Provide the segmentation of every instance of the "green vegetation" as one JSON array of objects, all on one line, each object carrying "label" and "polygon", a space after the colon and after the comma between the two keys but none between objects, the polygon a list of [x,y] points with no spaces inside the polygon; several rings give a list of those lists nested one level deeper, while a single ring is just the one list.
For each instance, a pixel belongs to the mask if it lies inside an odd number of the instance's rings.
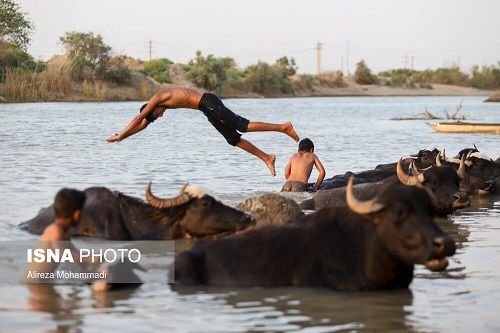
[{"label": "green vegetation", "polygon": [[26,14],[22,13],[18,5],[11,0],[0,0],[0,41],[15,45],[17,47],[25,50],[30,41],[30,36],[33,30],[33,24],[26,18]]},{"label": "green vegetation", "polygon": [[25,14],[21,12],[19,6],[11,0],[0,0],[0,82],[4,81],[7,72],[12,69],[17,69],[25,71],[40,71],[44,69],[44,64],[34,60],[33,57],[26,52],[26,48],[30,41],[30,36],[33,30],[32,23],[27,19]]},{"label": "green vegetation", "polygon": [[216,57],[210,54],[204,58],[201,51],[198,50],[194,59],[190,60],[186,68],[188,76],[194,84],[204,89],[211,91],[221,92],[227,78],[227,74],[228,70],[235,67],[235,63],[233,59],[228,57]]},{"label": "green vegetation", "polygon": [[380,72],[378,75],[383,78],[387,79],[386,84],[394,86],[414,87],[416,85],[422,88],[432,89],[432,84],[444,84],[471,87],[482,89],[496,89],[500,88],[500,62],[499,64],[490,66],[484,66],[480,69],[477,65],[472,68],[472,75],[470,76],[462,72],[459,67],[439,68],[435,70],[428,69],[423,71],[419,71],[407,69],[398,69]]},{"label": "green vegetation", "polygon": [[476,88],[483,89],[498,89],[500,86],[500,63],[498,63],[496,67],[495,65],[489,66],[483,66],[480,71],[478,66],[474,66],[472,72],[472,76],[470,80],[471,86]]},{"label": "green vegetation", "polygon": [[148,61],[144,63],[144,74],[145,74],[153,78],[160,83],[170,83],[171,79],[168,72],[168,65],[173,64],[173,62],[166,58],[158,58],[160,59],[155,59]]},{"label": "green vegetation", "polygon": [[245,75],[244,79],[251,91],[262,94],[285,94],[293,92],[293,87],[288,77],[296,74],[297,67],[293,58],[282,57],[277,59],[274,64],[270,65],[264,62],[259,61],[257,64],[248,66],[244,71]]},{"label": "green vegetation", "polygon": [[102,36],[100,34],[94,35],[93,31],[87,33],[81,32],[66,32],[65,36],[60,37],[60,41],[65,49],[71,63],[69,68],[70,74],[73,79],[81,81],[99,79],[113,81],[117,83],[127,83],[130,78],[130,72],[123,62],[120,58],[111,59],[111,47],[104,43]]},{"label": "green vegetation", "polygon": [[365,63],[364,60],[362,60],[356,64],[356,70],[354,74],[354,79],[356,83],[365,85],[369,85],[377,83],[377,76],[373,75],[371,71]]}]

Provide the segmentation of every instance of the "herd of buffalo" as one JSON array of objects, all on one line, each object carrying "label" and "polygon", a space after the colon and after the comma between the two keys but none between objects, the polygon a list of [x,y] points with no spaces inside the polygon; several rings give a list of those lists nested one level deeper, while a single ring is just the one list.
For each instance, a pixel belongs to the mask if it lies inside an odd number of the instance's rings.
[{"label": "herd of buffalo", "polygon": [[[433,217],[444,217],[456,210],[470,206],[470,196],[500,195],[500,161],[489,158],[474,146],[460,151],[454,158],[447,158],[445,152],[434,149],[424,149],[415,154],[391,164],[379,165],[372,170],[335,176],[324,181],[320,190],[298,205],[291,199],[276,194],[251,199],[251,208],[246,211],[227,206],[202,189],[192,185],[185,185],[176,197],[163,199],[152,194],[151,183],[146,190],[147,202],[103,187],[86,188],[87,199],[78,225],[72,234],[116,240],[166,240],[195,237],[199,239],[191,249],[177,254],[175,262],[176,283],[193,284],[255,286],[311,286],[326,287],[336,290],[373,290],[407,288],[412,281],[414,264],[422,264],[431,271],[443,271],[448,265],[447,258],[455,253],[455,241],[438,227]],[[55,219],[53,208],[49,207],[41,210],[36,217],[21,224],[21,228],[38,234]]]}]

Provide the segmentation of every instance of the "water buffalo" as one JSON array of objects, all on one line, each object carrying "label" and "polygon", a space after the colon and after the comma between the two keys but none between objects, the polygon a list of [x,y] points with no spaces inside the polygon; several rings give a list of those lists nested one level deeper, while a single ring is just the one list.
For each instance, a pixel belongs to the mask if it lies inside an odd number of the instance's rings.
[{"label": "water buffalo", "polygon": [[[416,167],[420,169],[424,169],[429,167],[433,165],[436,157],[439,152],[438,148],[432,147],[420,150],[417,154],[410,154],[410,158],[414,160]],[[381,164],[376,166],[375,169],[376,170],[392,169],[395,174],[397,162],[387,164]]]},{"label": "water buffalo", "polygon": [[185,284],[232,285],[249,286],[314,286],[346,291],[360,291],[407,288],[412,281],[414,264],[423,264],[429,269],[435,271],[444,270],[448,264],[446,257],[455,254],[455,242],[440,229],[433,220],[433,204],[424,189],[396,184],[371,201],[361,201],[353,195],[352,181],[347,186],[346,199],[348,207],[324,210],[305,216],[292,224],[273,226],[215,240],[198,242],[191,250],[176,255],[175,268],[176,283]]},{"label": "water buffalo", "polygon": [[[468,207],[470,205],[470,201],[466,194],[459,190],[459,180],[457,172],[454,168],[448,166],[436,167],[432,167],[417,176],[409,176],[403,170],[401,160],[397,163],[396,172],[396,176],[392,176],[382,181],[374,183],[360,184],[356,186],[362,199],[372,198],[383,191],[388,187],[399,182],[411,186],[418,186],[427,190],[431,197],[435,208],[435,212],[437,216],[445,216],[457,209]],[[319,191],[312,198],[301,203],[300,206],[303,209],[312,209],[316,210],[327,207],[345,206],[345,195],[346,187]]]},{"label": "water buffalo", "polygon": [[[194,185],[185,185],[177,197],[166,199],[159,199],[151,193],[150,183],[146,190],[146,197],[149,203],[103,187],[92,187],[85,190],[87,198],[77,227],[73,230],[72,234],[116,240],[167,240],[193,236],[201,238],[212,237],[241,230],[255,223],[252,217],[245,213],[225,205]],[[46,226],[54,221],[54,211],[52,206],[41,210],[37,216],[32,219],[21,224],[21,228],[40,235]]]},{"label": "water buffalo", "polygon": [[[460,159],[451,159],[441,158],[441,154],[439,152],[436,158],[436,166],[448,165],[453,167],[457,169],[457,173],[459,177],[460,190],[465,193],[469,195],[486,195],[494,193],[496,189],[496,185],[494,179],[488,179],[484,175],[480,176],[474,174],[467,165],[472,163],[466,160],[468,155],[459,153]],[[461,152],[466,151],[462,150]]]},{"label": "water buffalo", "polygon": [[[332,189],[334,188],[345,187],[350,177],[353,176],[356,184],[380,182],[392,176],[396,175],[396,168],[397,162],[377,165],[374,170],[367,170],[354,173],[349,171],[342,175],[336,175],[324,181],[320,188],[322,190]],[[402,160],[402,165],[403,169],[408,170],[411,163],[413,163],[419,169],[426,169],[433,165],[437,155],[440,151],[435,148],[421,149],[417,154],[413,154],[409,157]]]}]

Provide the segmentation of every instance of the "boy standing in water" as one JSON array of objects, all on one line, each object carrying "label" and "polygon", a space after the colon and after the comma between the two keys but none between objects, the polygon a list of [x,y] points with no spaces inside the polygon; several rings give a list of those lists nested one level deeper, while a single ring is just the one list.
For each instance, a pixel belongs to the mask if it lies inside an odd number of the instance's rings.
[{"label": "boy standing in water", "polygon": [[285,168],[285,177],[287,180],[283,186],[282,191],[293,192],[303,192],[307,190],[308,180],[311,174],[313,166],[315,166],[319,172],[318,178],[313,188],[313,191],[317,191],[321,185],[325,175],[325,170],[319,159],[314,152],[314,144],[310,139],[306,138],[301,140],[299,144],[298,152],[291,156]]},{"label": "boy standing in water", "polygon": [[[46,250],[51,249],[59,249],[63,251],[68,245],[72,252],[76,250],[68,243],[64,243],[64,241],[70,241],[70,236],[69,231],[71,227],[76,225],[80,218],[81,211],[86,200],[86,196],[84,192],[66,188],[59,191],[56,195],[53,206],[55,213],[55,218],[54,222],[47,226],[44,230],[39,240],[38,248],[42,248]],[[43,262],[39,263],[31,263],[28,270],[46,273],[54,272],[59,264],[58,262]]]},{"label": "boy standing in water", "polygon": [[107,138],[108,143],[120,141],[142,130],[159,117],[161,117],[166,109],[185,108],[201,110],[208,120],[225,139],[231,145],[236,146],[252,154],[262,160],[267,166],[274,177],[275,175],[275,162],[276,156],[272,154],[267,154],[246,140],[241,138],[241,133],[271,131],[283,133],[289,136],[297,142],[299,138],[290,122],[278,124],[250,121],[234,113],[223,104],[219,97],[211,93],[202,93],[193,89],[174,87],[170,87],[161,90],[152,96],[148,103],[143,105],[141,109],[140,114],[133,118],[129,125],[119,133]]},{"label": "boy standing in water", "polygon": [[56,195],[53,205],[56,217],[53,223],[46,227],[39,241],[70,241],[69,229],[73,226],[77,224],[80,218],[81,212],[86,199],[86,194],[82,191],[66,188],[59,191]]}]

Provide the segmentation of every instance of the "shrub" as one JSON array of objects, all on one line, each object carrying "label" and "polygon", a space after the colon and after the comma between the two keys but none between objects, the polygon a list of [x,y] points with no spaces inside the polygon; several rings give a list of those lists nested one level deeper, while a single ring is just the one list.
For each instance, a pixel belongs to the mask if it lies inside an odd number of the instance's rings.
[{"label": "shrub", "polygon": [[34,60],[34,58],[22,49],[13,44],[8,43],[0,41],[0,83],[4,80],[7,70],[17,68],[22,70],[39,72],[45,69],[45,65],[42,63]]},{"label": "shrub", "polygon": [[357,63],[356,70],[354,76],[355,83],[368,85],[371,84],[375,84],[377,81],[377,76],[373,75],[371,71],[367,66],[364,61],[365,60],[361,60],[361,61]]},{"label": "shrub", "polygon": [[257,93],[270,95],[275,94],[290,93],[294,90],[288,77],[296,73],[297,67],[293,58],[282,57],[277,59],[273,65],[270,65],[264,62],[259,61],[257,64],[248,66],[245,70],[245,81],[252,91]]},{"label": "shrub", "polygon": [[211,54],[205,57],[202,55],[201,51],[197,51],[195,59],[190,60],[188,64],[185,68],[189,77],[195,85],[210,91],[216,91],[220,92],[226,80],[228,70],[235,67],[234,59],[227,57],[215,57]]},{"label": "shrub", "polygon": [[342,87],[346,86],[346,85],[343,79],[343,74],[340,70],[336,72],[326,73],[322,73],[317,76],[318,79],[321,85],[324,85],[333,88]]},{"label": "shrub", "polygon": [[121,84],[127,84],[130,80],[131,74],[129,69],[124,63],[122,58],[118,57],[114,57],[116,58],[111,59],[107,64],[98,66],[96,69],[96,77],[109,81]]},{"label": "shrub", "polygon": [[468,85],[468,76],[460,71],[459,67],[454,66],[449,68],[438,68],[434,73],[432,81],[434,83],[440,84],[459,85],[463,86]]},{"label": "shrub", "polygon": [[478,66],[474,66],[473,69],[472,76],[470,80],[471,86],[480,89],[495,89],[500,87],[500,63],[498,67],[493,65],[494,66],[483,66],[480,71]]},{"label": "shrub", "polygon": [[170,83],[171,79],[168,73],[168,65],[172,64],[173,62],[166,58],[162,58],[158,59],[155,59],[144,63],[144,74],[145,74],[153,78],[160,83]]}]

